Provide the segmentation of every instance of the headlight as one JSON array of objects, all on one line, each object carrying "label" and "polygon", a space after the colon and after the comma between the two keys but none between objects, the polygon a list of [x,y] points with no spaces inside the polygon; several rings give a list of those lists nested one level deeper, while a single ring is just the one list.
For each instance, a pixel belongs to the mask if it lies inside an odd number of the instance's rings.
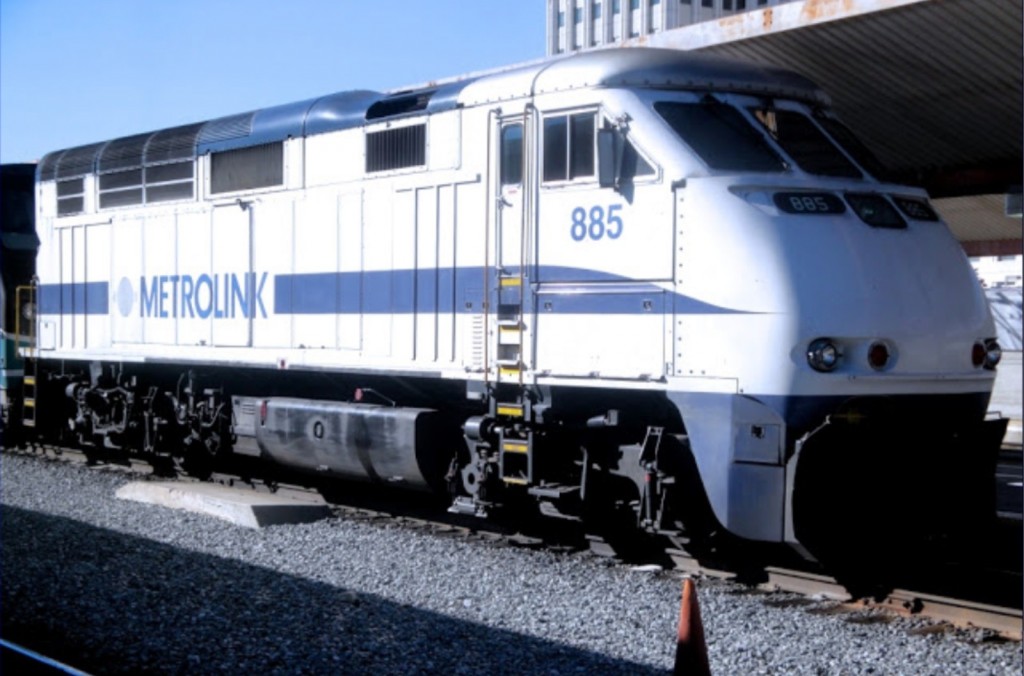
[{"label": "headlight", "polygon": [[984,344],[985,350],[984,367],[987,369],[993,370],[1000,361],[1002,355],[1002,351],[996,339],[992,338],[985,340]]},{"label": "headlight", "polygon": [[829,372],[835,369],[838,364],[841,355],[838,347],[830,339],[824,338],[819,338],[814,340],[808,345],[807,352],[807,359],[810,366],[817,371],[822,372]]}]

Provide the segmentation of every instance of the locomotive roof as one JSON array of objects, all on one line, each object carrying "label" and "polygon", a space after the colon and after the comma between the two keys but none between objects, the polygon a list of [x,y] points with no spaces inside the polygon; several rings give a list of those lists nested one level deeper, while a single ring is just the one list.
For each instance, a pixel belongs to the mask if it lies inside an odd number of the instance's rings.
[{"label": "locomotive roof", "polygon": [[826,105],[829,99],[814,83],[791,71],[722,59],[704,54],[674,50],[642,48],[613,48],[586,52],[411,89],[389,92],[362,90],[341,92],[303,101],[48,153],[38,165],[39,180],[72,178],[89,173],[122,170],[163,162],[186,160],[201,154],[257,145],[360,126],[368,122],[419,113],[429,114],[461,107],[588,87],[619,87],[738,92],[798,99]]},{"label": "locomotive roof", "polygon": [[460,96],[460,102],[466,105],[588,87],[616,87],[735,92],[797,99],[824,105],[830,103],[827,95],[810,80],[792,71],[722,58],[702,53],[665,49],[615,47],[579,53],[534,65],[481,78],[470,84]]}]

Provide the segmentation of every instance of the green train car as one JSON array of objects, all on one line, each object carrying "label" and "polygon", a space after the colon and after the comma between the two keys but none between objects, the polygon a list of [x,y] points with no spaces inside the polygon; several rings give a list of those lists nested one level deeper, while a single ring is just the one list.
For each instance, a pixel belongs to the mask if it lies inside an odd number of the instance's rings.
[{"label": "green train car", "polygon": [[22,418],[24,363],[18,349],[28,344],[33,308],[28,294],[22,293],[20,302],[17,288],[31,285],[35,270],[35,260],[39,245],[34,222],[34,180],[36,164],[6,164],[0,166],[0,224],[2,231],[0,238],[0,275],[2,279],[0,290],[0,314],[2,321],[0,334],[0,408],[5,444],[10,441],[9,434],[17,437]]}]

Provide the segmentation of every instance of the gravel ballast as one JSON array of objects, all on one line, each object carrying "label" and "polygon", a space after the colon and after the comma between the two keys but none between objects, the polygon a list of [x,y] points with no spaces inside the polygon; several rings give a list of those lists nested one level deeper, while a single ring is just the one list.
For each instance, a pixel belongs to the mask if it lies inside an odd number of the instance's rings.
[{"label": "gravel ballast", "polygon": [[[250,530],[204,516],[115,499],[114,493],[129,477],[41,459],[4,455],[0,459],[0,541],[2,636],[73,661],[76,666],[98,673],[404,673],[529,674],[664,673],[673,665],[681,583],[679,574],[637,570],[586,554],[563,554],[506,547],[413,530],[392,524],[332,518],[311,524]],[[807,612],[830,603],[787,605],[788,595],[751,594],[731,583],[699,580],[697,586],[712,672],[721,674],[790,673],[1021,674],[1021,644],[987,641],[984,632],[913,632],[921,620],[875,621],[872,615],[830,615]]]}]

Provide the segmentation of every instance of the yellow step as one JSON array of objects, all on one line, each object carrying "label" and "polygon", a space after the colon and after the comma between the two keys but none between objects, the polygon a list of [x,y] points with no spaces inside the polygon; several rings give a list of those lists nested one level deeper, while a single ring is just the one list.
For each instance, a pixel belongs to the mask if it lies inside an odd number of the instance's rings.
[{"label": "yellow step", "polygon": [[522,405],[508,404],[498,404],[496,410],[498,416],[515,417],[521,418],[524,417],[524,408]]},{"label": "yellow step", "polygon": [[508,453],[527,454],[529,446],[526,442],[510,441],[506,441],[502,443],[502,452]]}]

